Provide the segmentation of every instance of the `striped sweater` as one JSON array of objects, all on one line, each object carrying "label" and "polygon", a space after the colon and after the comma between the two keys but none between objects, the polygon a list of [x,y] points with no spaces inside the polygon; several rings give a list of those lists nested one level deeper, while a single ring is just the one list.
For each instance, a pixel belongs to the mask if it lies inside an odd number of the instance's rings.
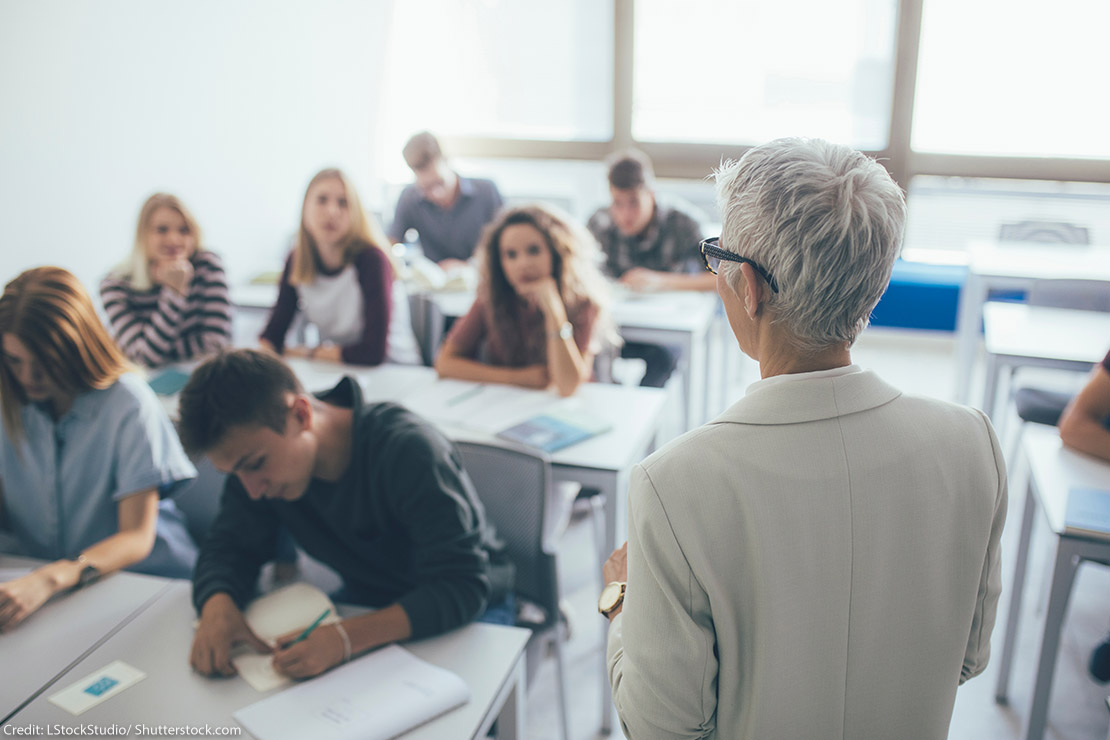
[{"label": "striped sweater", "polygon": [[162,285],[155,285],[150,291],[135,291],[125,277],[110,273],[101,283],[100,292],[112,335],[127,357],[140,364],[151,367],[197,359],[229,345],[231,341],[231,306],[222,260],[211,251],[197,251],[192,259],[194,274],[186,296]]}]

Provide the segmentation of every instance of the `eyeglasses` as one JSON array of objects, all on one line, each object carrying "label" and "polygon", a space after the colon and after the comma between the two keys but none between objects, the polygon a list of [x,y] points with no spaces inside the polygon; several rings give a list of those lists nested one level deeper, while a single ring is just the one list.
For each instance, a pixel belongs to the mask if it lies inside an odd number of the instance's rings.
[{"label": "eyeglasses", "polygon": [[704,239],[700,243],[700,248],[705,268],[715,275],[717,274],[721,261],[728,261],[748,264],[761,275],[775,293],[779,292],[777,282],[767,270],[749,258],[742,257],[719,247],[720,236]]}]

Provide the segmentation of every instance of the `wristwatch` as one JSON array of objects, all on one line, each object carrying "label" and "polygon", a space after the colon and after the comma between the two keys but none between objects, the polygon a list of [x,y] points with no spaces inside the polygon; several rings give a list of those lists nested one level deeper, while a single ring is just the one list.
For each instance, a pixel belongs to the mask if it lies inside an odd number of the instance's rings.
[{"label": "wristwatch", "polygon": [[614,582],[608,584],[604,587],[598,601],[598,611],[603,615],[608,616],[615,610],[622,605],[626,590],[626,582]]},{"label": "wristwatch", "polygon": [[84,566],[79,573],[77,581],[71,589],[75,591],[81,589],[97,580],[101,574],[98,568],[90,563],[84,554],[80,554],[71,561]]},{"label": "wristwatch", "polygon": [[560,327],[557,333],[558,337],[562,340],[569,340],[573,338],[573,326],[569,321],[565,321]]}]

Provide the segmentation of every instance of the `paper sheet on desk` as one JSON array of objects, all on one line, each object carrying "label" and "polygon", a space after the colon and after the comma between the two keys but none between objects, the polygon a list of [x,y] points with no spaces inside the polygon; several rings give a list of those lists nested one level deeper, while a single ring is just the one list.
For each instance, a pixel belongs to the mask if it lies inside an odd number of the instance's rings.
[{"label": "paper sheet on desk", "polygon": [[[320,623],[324,625],[339,621],[334,605],[320,589],[307,583],[295,583],[258,598],[247,607],[244,616],[247,622],[258,637],[268,643],[273,643],[279,636],[302,629],[310,624],[325,610],[330,610],[329,615]],[[246,646],[241,646],[233,654],[231,660],[240,676],[261,693],[292,682],[289,678],[277,673],[272,666],[272,655],[259,653]]]},{"label": "paper sheet on desk", "polygon": [[457,675],[419,659],[403,648],[393,645],[357,659],[350,663],[237,711],[232,715],[249,732],[260,740],[277,740],[287,738],[312,738],[316,740],[388,740],[470,700],[470,689]]},{"label": "paper sheet on desk", "polygon": [[562,408],[567,401],[551,392],[532,390],[497,384],[481,384],[465,381],[442,379],[403,399],[401,403],[414,412],[436,423],[453,425],[489,434],[493,434],[554,408]]}]

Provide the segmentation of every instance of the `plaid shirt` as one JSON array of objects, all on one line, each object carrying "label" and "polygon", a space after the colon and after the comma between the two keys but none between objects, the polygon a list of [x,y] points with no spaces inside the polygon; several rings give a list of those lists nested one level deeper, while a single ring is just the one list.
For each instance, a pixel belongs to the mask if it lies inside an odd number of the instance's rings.
[{"label": "plaid shirt", "polygon": [[701,262],[699,243],[703,237],[701,227],[697,219],[657,196],[652,220],[641,234],[631,237],[624,237],[613,222],[608,209],[599,209],[588,222],[588,229],[598,241],[606,257],[606,271],[612,278],[618,278],[634,267],[642,267],[661,272],[697,272]]}]

